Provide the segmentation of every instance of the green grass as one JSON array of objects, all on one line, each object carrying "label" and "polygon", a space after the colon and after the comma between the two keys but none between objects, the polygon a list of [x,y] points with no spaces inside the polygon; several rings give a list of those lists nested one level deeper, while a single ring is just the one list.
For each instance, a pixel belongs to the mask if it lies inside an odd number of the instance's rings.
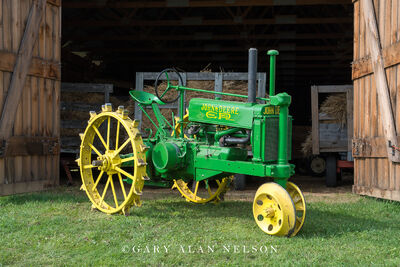
[{"label": "green grass", "polygon": [[[175,195],[166,195],[161,198],[145,200],[142,207],[135,209],[131,216],[110,216],[90,210],[90,203],[83,192],[78,192],[76,188],[62,188],[51,191],[0,198],[0,266],[13,265],[25,266],[54,265],[104,266],[113,265],[133,266],[156,265],[188,265],[201,266],[214,265],[225,266],[230,265],[253,266],[290,266],[294,265],[307,266],[356,266],[375,265],[400,266],[400,204],[363,197],[349,197],[353,200],[348,202],[322,201],[312,201],[308,204],[307,219],[302,231],[293,239],[273,237],[263,234],[252,219],[251,202],[229,200],[220,204],[196,205],[187,202]],[[258,248],[263,247],[268,252],[253,252],[252,247]],[[154,253],[153,245],[160,245],[160,253]],[[132,252],[132,246],[141,247],[141,252]],[[209,252],[207,246],[214,246],[214,252]],[[187,253],[189,245],[195,253]],[[164,245],[169,247],[168,253],[163,249]],[[146,245],[151,249],[151,253],[146,252]],[[243,253],[243,246],[246,246],[247,253]],[[230,248],[230,252],[226,251],[223,246]],[[186,250],[183,254],[180,245]],[[238,251],[234,252],[235,244]]]}]

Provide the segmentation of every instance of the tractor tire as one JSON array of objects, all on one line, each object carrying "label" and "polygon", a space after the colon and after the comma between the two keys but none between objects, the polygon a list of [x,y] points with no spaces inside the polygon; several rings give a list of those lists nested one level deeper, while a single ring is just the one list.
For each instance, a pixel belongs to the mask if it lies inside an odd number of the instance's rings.
[{"label": "tractor tire", "polygon": [[337,185],[337,175],[336,171],[337,165],[337,160],[335,155],[328,155],[326,158],[326,186],[329,187],[336,187]]},{"label": "tractor tire", "polygon": [[246,184],[246,175],[242,174],[235,174],[234,177],[234,189],[237,190],[241,190],[239,191],[245,190]]}]

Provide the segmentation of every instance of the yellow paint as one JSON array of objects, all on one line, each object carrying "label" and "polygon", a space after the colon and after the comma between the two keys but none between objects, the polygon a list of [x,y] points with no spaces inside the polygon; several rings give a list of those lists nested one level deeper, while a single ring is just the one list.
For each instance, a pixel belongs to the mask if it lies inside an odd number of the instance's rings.
[{"label": "yellow paint", "polygon": [[263,112],[263,115],[279,115],[279,113],[280,107],[278,106],[269,106],[265,107],[265,108]]},{"label": "yellow paint", "polygon": [[[111,107],[103,109],[102,113],[96,114],[91,114],[91,118],[87,127],[84,133],[81,137],[82,141],[80,149],[80,157],[78,161],[83,185],[82,186],[93,205],[97,209],[108,214],[118,213],[127,214],[132,205],[141,206],[140,197],[144,184],[142,177],[147,176],[146,171],[146,163],[145,151],[143,151],[144,144],[137,128],[137,124],[121,112],[113,112]],[[111,126],[110,128],[111,120],[117,121],[116,137],[114,149],[110,149],[111,143]],[[120,168],[122,163],[128,160],[134,160],[134,171],[128,172]],[[122,130],[128,138],[123,144],[119,146],[119,134]],[[120,155],[121,151],[131,153],[136,156],[121,160]],[[98,130],[102,124],[106,124],[106,141]],[[125,185],[122,177],[132,179],[132,185]],[[92,166],[92,160],[100,161],[100,166]],[[99,188],[100,181],[106,181],[104,188]],[[93,170],[98,169],[99,174],[96,173],[95,180]],[[111,200],[107,197],[107,192],[112,195]],[[93,150],[96,154],[97,158],[92,155]],[[114,183],[114,179],[116,179],[120,182]],[[96,137],[100,142],[95,143]]]},{"label": "yellow paint", "polygon": [[253,203],[253,215],[256,222],[260,229],[269,235],[280,236],[291,236],[295,230],[296,220],[295,207],[288,192],[281,186],[276,183],[270,182],[271,183],[266,183],[259,187],[255,195]]},{"label": "yellow paint", "polygon": [[296,211],[296,224],[294,232],[291,235],[291,237],[296,235],[299,232],[303,225],[305,220],[306,214],[306,204],[304,196],[301,191],[294,183],[288,182],[287,181],[286,189],[289,194],[291,197],[295,207]]},{"label": "yellow paint", "polygon": [[[195,190],[193,193],[189,188],[187,183],[180,179],[178,180],[174,180],[174,184],[172,188],[177,188],[181,194],[187,201],[200,204],[201,203],[207,203],[212,201],[216,202],[220,201],[222,197],[229,188],[229,185],[233,178],[233,176],[229,176],[220,180],[214,180],[217,182],[218,188],[214,188],[212,191],[209,185],[208,187],[208,181],[205,180],[196,182]],[[208,195],[204,196],[199,196],[198,193],[200,185],[207,189]]]}]

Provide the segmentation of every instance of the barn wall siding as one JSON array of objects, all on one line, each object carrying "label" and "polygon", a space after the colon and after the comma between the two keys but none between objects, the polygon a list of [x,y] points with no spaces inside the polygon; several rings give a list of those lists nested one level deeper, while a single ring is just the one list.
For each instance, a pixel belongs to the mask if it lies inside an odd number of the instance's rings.
[{"label": "barn wall siding", "polygon": [[[394,163],[388,159],[386,150],[387,144],[384,134],[382,120],[380,112],[377,91],[368,50],[368,41],[366,35],[366,26],[364,22],[363,7],[364,0],[354,1],[354,55],[353,70],[354,96],[354,133],[353,142],[354,170],[355,174],[353,192],[364,195],[400,201],[400,164]],[[398,134],[400,127],[400,51],[400,3],[396,0],[373,0],[382,48],[386,75],[390,93],[391,105],[395,121],[395,125]]]},{"label": "barn wall siding", "polygon": [[[59,184],[59,155],[58,151],[60,122],[59,104],[60,100],[60,83],[61,75],[60,71],[61,43],[61,12],[60,1],[46,1],[43,15],[41,21],[37,40],[34,43],[32,58],[21,97],[19,101],[12,128],[11,137],[1,137],[2,144],[0,160],[0,195],[4,195],[41,190]],[[2,114],[7,97],[16,62],[31,8],[34,2],[38,0],[0,0],[0,114]],[[52,148],[43,152],[40,143],[50,141]],[[30,147],[25,144],[34,142]]]}]

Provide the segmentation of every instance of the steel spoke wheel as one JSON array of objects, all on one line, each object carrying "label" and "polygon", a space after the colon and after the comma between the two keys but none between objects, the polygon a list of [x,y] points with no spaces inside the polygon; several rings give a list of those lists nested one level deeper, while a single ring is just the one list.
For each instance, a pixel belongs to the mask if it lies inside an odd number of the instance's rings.
[{"label": "steel spoke wheel", "polygon": [[296,222],[295,229],[291,236],[294,236],[299,232],[303,225],[305,220],[306,212],[306,204],[304,196],[299,188],[295,184],[291,182],[287,182],[286,189],[292,199],[293,202],[295,207],[296,213]]},{"label": "steel spoke wheel", "polygon": [[228,189],[233,178],[232,176],[221,179],[211,180],[193,181],[193,185],[191,190],[187,183],[180,179],[178,180],[174,180],[174,184],[173,188],[177,188],[181,194],[187,201],[195,203],[205,203],[213,201],[216,202],[223,200],[224,195]]},{"label": "steel spoke wheel", "polygon": [[145,152],[147,148],[143,143],[139,130],[137,128],[138,124],[127,117],[128,112],[121,106],[114,113],[110,103],[102,106],[102,112],[98,114],[91,112],[91,116],[87,127],[85,131],[81,136],[82,141],[80,151],[80,158],[77,160],[80,167],[80,171],[82,180],[82,187],[95,208],[108,214],[119,213],[127,214],[133,205],[140,206],[140,197],[146,176],[146,161]]},{"label": "steel spoke wheel", "polygon": [[288,192],[281,186],[276,183],[266,183],[259,187],[256,193],[253,203],[253,215],[257,224],[261,230],[270,235],[277,236],[291,236],[295,229],[296,220],[295,213],[295,206]]}]

